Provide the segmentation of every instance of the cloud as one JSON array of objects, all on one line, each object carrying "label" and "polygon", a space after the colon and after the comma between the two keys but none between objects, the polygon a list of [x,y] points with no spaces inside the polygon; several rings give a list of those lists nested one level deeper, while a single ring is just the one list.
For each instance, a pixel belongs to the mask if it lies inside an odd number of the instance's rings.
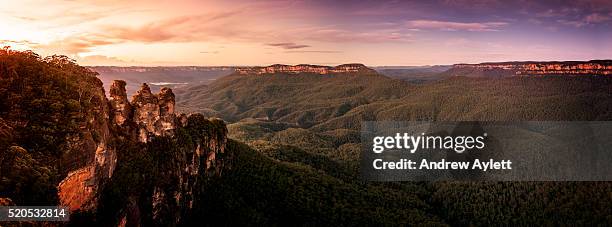
[{"label": "cloud", "polygon": [[427,20],[412,20],[407,22],[407,26],[414,29],[433,29],[447,31],[499,31],[501,27],[508,25],[508,23],[504,22],[495,22],[473,23],[455,22],[449,21]]},{"label": "cloud", "polygon": [[72,54],[88,52],[94,47],[99,46],[119,43],[121,41],[114,39],[110,39],[93,34],[82,34],[80,35],[70,36],[63,39],[58,40],[48,43],[31,45],[32,48],[49,50],[50,51],[61,53]]},{"label": "cloud", "polygon": [[470,8],[490,8],[495,7],[503,3],[503,1],[495,0],[443,0],[442,3],[449,6],[453,7]]},{"label": "cloud", "polygon": [[269,43],[265,45],[276,47],[279,47],[285,49],[298,49],[310,47],[309,45],[299,44],[294,43],[290,42],[287,42],[283,43]]},{"label": "cloud", "polygon": [[140,26],[131,27],[112,25],[101,26],[95,30],[71,35],[48,43],[42,44],[32,45],[33,48],[38,48],[68,54],[86,53],[98,46],[126,43],[126,42],[147,43],[180,42],[192,42],[203,41],[225,37],[230,37],[238,39],[238,30],[233,26],[228,26],[224,22],[216,23],[214,22],[230,18],[238,12],[226,12],[186,16],[172,17],[144,24]]},{"label": "cloud", "polygon": [[77,57],[76,60],[77,62],[82,65],[95,66],[121,66],[130,65],[134,63],[133,61],[126,61],[115,57],[111,57],[102,55],[89,55],[91,56]]},{"label": "cloud", "polygon": [[148,23],[138,27],[121,27],[113,26],[105,28],[103,33],[98,34],[109,39],[147,43],[164,42],[184,42],[217,41],[262,42],[269,46],[277,47],[285,49],[299,49],[312,46],[293,42],[275,42],[272,40],[299,40],[329,42],[399,42],[410,40],[410,35],[401,32],[396,29],[368,29],[364,31],[358,31],[353,28],[347,29],[333,25],[321,26],[312,26],[306,25],[281,29],[262,26],[246,26],[243,18],[250,15],[245,12],[239,10],[225,12],[176,17]]},{"label": "cloud", "polygon": [[104,6],[98,3],[93,6],[83,1],[60,1],[62,2],[48,3],[48,6],[44,11],[38,10],[38,7],[24,7],[17,9],[3,11],[4,13],[16,19],[30,23],[35,23],[40,28],[59,28],[89,23],[119,15],[127,15],[129,14],[145,12],[146,10],[140,8],[136,9],[132,7],[121,7],[116,4]]},{"label": "cloud", "polygon": [[286,51],[283,53],[322,53],[327,54],[338,53],[342,53],[342,51],[326,50],[298,50],[296,51]]},{"label": "cloud", "polygon": [[369,43],[396,42],[410,42],[413,40],[411,34],[402,31],[398,29],[378,29],[374,28],[363,31],[357,30],[350,30],[334,26],[313,26],[311,27],[305,27],[289,29],[284,32],[285,39],[293,40],[298,39],[321,42],[342,43],[350,42]]},{"label": "cloud", "polygon": [[29,46],[38,45],[38,43],[26,40],[14,40],[0,39],[0,44],[2,45],[6,45],[10,46],[15,45]]},{"label": "cloud", "polygon": [[584,18],[584,21],[589,24],[599,23],[608,21],[609,19],[610,21],[610,17],[608,16],[597,13],[593,13],[588,15]]},{"label": "cloud", "polygon": [[225,35],[236,35],[238,31],[235,26],[228,26],[226,20],[230,19],[240,12],[237,11],[224,12],[174,17],[148,23],[140,26],[134,27],[108,26],[101,35],[114,39],[119,39],[127,41],[132,41],[149,43],[153,42],[172,41],[182,42],[197,41],[211,37],[221,37]]},{"label": "cloud", "polygon": [[556,10],[558,9],[547,9],[547,10],[536,13],[535,16],[541,18],[546,18],[563,17],[568,16],[571,12],[572,11],[568,8],[563,8],[563,9]]},{"label": "cloud", "polygon": [[577,20],[579,21],[573,21],[561,19],[556,21],[564,25],[572,26],[577,28],[584,27],[582,26],[586,25],[583,21]]},{"label": "cloud", "polygon": [[611,16],[604,15],[597,13],[591,13],[593,14],[589,14],[578,20],[570,20],[560,19],[556,21],[558,22],[565,25],[573,26],[577,28],[583,27],[589,25],[594,25],[604,23],[609,21],[612,20]]}]

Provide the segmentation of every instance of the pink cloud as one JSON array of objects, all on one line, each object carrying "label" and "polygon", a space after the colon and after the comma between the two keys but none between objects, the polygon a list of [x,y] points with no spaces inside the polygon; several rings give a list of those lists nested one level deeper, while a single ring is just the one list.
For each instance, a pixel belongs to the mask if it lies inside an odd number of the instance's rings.
[{"label": "pink cloud", "polygon": [[183,16],[164,19],[148,23],[141,26],[135,27],[111,26],[107,27],[101,35],[114,39],[119,39],[127,41],[151,42],[170,41],[180,41],[185,42],[199,40],[207,36],[222,36],[227,34],[227,32],[236,33],[234,26],[226,26],[228,20],[232,19],[240,12],[234,11],[228,12],[212,13],[208,14]]},{"label": "pink cloud", "polygon": [[433,29],[449,31],[499,31],[500,28],[509,24],[505,22],[495,22],[473,23],[455,22],[449,21],[427,20],[412,20],[407,22],[407,26],[414,29]]},{"label": "pink cloud", "polygon": [[388,42],[411,42],[413,39],[411,34],[400,31],[396,29],[373,29],[366,31],[361,31],[345,29],[340,27],[332,26],[325,26],[319,27],[315,26],[313,27],[309,27],[289,29],[279,36],[287,37],[291,37],[291,39],[299,39],[323,42],[330,42],[334,43],[351,42],[373,43]]},{"label": "pink cloud", "polygon": [[573,26],[579,28],[588,25],[593,25],[603,23],[611,20],[612,18],[609,16],[604,15],[597,13],[593,13],[588,15],[584,16],[584,18],[577,20],[565,20],[561,19],[556,21],[558,22],[565,25]]},{"label": "pink cloud", "polygon": [[585,22],[590,24],[593,23],[599,23],[604,22],[610,20],[610,17],[597,13],[592,13],[594,14],[587,15],[584,20]]}]

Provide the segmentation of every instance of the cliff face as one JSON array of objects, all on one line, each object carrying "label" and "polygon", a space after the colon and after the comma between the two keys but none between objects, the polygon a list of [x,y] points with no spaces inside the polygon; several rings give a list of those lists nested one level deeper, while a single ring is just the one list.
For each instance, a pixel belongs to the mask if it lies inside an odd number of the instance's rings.
[{"label": "cliff face", "polygon": [[131,105],[127,98],[127,94],[125,89],[126,83],[123,81],[115,81],[111,86],[109,91],[110,95],[109,101],[112,112],[111,113],[110,118],[112,118],[115,125],[122,127],[126,126],[128,120],[131,119]]},{"label": "cliff face", "polygon": [[612,60],[592,60],[594,61],[582,62],[578,61],[558,62],[508,62],[492,63],[470,64],[456,64],[450,71],[451,74],[456,75],[467,75],[471,73],[472,75],[495,76],[517,76],[540,75],[612,75]]},{"label": "cliff face", "polygon": [[[150,217],[149,223],[172,225],[179,223],[189,214],[200,193],[201,186],[207,178],[220,175],[224,164],[222,156],[225,152],[227,130],[223,121],[216,119],[207,119],[200,115],[175,115],[175,97],[171,89],[163,88],[159,94],[152,94],[147,84],[143,84],[130,103],[127,98],[124,81],[114,81],[110,88],[110,97],[107,101],[102,94],[100,106],[92,111],[97,118],[93,118],[91,122],[99,122],[93,130],[101,135],[99,142],[92,139],[76,140],[75,147],[84,147],[83,153],[93,152],[94,161],[72,171],[58,186],[61,205],[69,206],[71,210],[96,211],[101,192],[108,182],[123,176],[113,176],[113,171],[117,165],[124,164],[117,161],[117,156],[124,152],[120,146],[109,145],[111,141],[124,141],[121,143],[140,147],[140,152],[145,152],[159,159],[160,165],[152,172],[162,177],[149,180],[151,194],[129,194],[130,200],[121,206],[119,215],[120,225],[141,225],[144,217]],[[151,210],[152,214],[142,215],[142,209]],[[179,137],[175,137],[177,131],[183,132]],[[141,204],[142,200],[151,202],[149,204]]]},{"label": "cliff face", "polygon": [[130,102],[127,97],[125,81],[115,81],[111,87],[108,99],[97,73],[79,65],[65,56],[52,56],[43,58],[31,51],[21,52],[0,48],[0,203],[22,205],[58,205],[67,206],[73,211],[74,219],[100,217],[88,222],[100,222],[102,226],[124,225],[176,225],[189,216],[192,208],[204,206],[198,199],[208,179],[219,175],[225,165],[226,128],[222,120],[208,119],[198,114],[188,116],[175,114],[175,100],[172,90],[163,88],[159,94],[153,94],[145,83]]},{"label": "cliff face", "polygon": [[311,73],[325,75],[325,74],[340,73],[348,73],[369,72],[373,72],[373,70],[367,67],[362,64],[345,64],[334,67],[327,66],[309,65],[304,64],[291,66],[292,65],[283,65],[278,64],[265,67],[251,67],[237,68],[236,72],[240,74],[263,74],[286,73],[294,74],[301,73]]},{"label": "cliff face", "polygon": [[175,122],[176,118],[174,114],[174,106],[175,104],[174,95],[169,88],[162,88],[161,92],[157,95],[152,94],[148,84],[143,84],[140,90],[132,97],[133,113],[133,121],[137,126],[138,140],[141,142],[147,142],[154,136],[173,136],[173,131],[176,127]]},{"label": "cliff face", "polygon": [[104,90],[99,82],[98,86],[89,87],[92,91],[90,98],[92,105],[90,110],[86,111],[86,121],[81,124],[79,133],[70,135],[66,139],[66,146],[67,150],[61,159],[62,164],[64,167],[61,171],[67,172],[67,176],[58,185],[58,195],[60,204],[67,206],[72,210],[92,210],[96,208],[97,204],[97,193],[111,177],[115,168],[117,160],[116,150],[108,145],[113,136],[109,127],[109,119],[110,111],[108,106],[108,102],[104,94]]}]

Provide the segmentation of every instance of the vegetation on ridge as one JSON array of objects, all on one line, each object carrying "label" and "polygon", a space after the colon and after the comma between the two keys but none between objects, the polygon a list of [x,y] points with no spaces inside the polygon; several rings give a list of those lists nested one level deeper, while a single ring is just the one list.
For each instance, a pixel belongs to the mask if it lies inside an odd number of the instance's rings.
[{"label": "vegetation on ridge", "polygon": [[[0,121],[5,123],[4,129],[9,131],[0,140],[0,197],[9,197],[18,205],[53,205],[57,203],[57,185],[66,175],[71,163],[67,161],[69,156],[75,156],[79,154],[67,154],[71,141],[66,138],[78,138],[84,136],[80,131],[94,127],[95,122],[90,122],[95,112],[88,110],[99,103],[102,83],[95,77],[98,74],[78,65],[65,56],[51,56],[43,58],[30,51],[14,51],[6,48],[0,50]],[[95,141],[97,135],[91,135]]]},{"label": "vegetation on ridge", "polygon": [[[594,225],[612,223],[609,206],[612,184],[605,182],[495,182],[481,183],[451,182],[419,183],[363,183],[359,178],[358,166],[361,149],[359,131],[361,122],[369,120],[484,120],[489,121],[562,120],[612,120],[612,77],[568,77],[560,76],[493,78],[474,78],[454,77],[424,84],[409,84],[379,75],[340,75],[334,79],[314,74],[277,75],[233,75],[222,78],[206,87],[189,87],[179,95],[179,108],[199,111],[234,121],[228,127],[230,137],[245,143],[257,150],[257,156],[264,156],[278,165],[302,166],[318,173],[319,177],[309,180],[310,184],[330,178],[340,181],[333,184],[353,185],[370,196],[381,199],[385,196],[375,188],[381,187],[400,195],[419,199],[430,207],[422,209],[424,215],[451,225]],[[262,180],[276,182],[294,179],[287,175],[265,178],[241,176],[260,176],[257,170],[262,161],[253,161],[247,170],[226,175],[217,185],[226,193],[240,192],[227,197],[258,203],[256,207],[235,203],[222,205],[230,212],[236,209],[248,214],[232,213],[237,223],[248,223],[258,219],[260,223],[285,223],[283,217],[291,217],[301,223],[326,224],[351,223],[361,217],[341,216],[342,212],[354,212],[377,202],[369,199],[358,205],[345,206],[338,214],[342,217],[352,217],[341,220],[330,219],[324,214],[321,222],[296,218],[292,210],[315,214],[311,209],[321,209],[304,203],[293,203],[291,208],[280,206],[285,200],[260,200],[249,192],[261,190],[272,190],[277,193],[287,187],[300,191],[302,186],[272,185],[258,182]],[[370,220],[377,219],[377,224],[399,224],[403,222],[394,216],[382,216],[375,212],[361,214]],[[299,194],[302,201],[314,199],[321,203],[328,201],[317,194]],[[268,207],[284,210],[270,217]],[[391,206],[403,207],[402,202],[390,200]],[[364,82],[372,78],[380,78],[380,83]],[[237,185],[257,185],[245,190]],[[347,92],[359,86],[359,92]],[[245,166],[245,157],[239,163]],[[303,119],[311,119],[307,125]],[[388,206],[380,209],[388,211]]]}]

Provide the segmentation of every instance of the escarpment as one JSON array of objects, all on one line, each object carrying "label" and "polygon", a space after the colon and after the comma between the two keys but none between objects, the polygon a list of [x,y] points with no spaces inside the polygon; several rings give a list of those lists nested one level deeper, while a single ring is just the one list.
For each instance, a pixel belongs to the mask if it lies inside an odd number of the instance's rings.
[{"label": "escarpment", "polygon": [[[100,105],[91,110],[95,117],[91,122],[98,122],[89,134],[99,134],[98,139],[86,135],[84,140],[74,139],[73,147],[80,147],[85,156],[91,156],[95,161],[70,171],[67,176],[58,186],[60,204],[69,206],[72,211],[96,213],[99,204],[114,198],[103,191],[118,190],[127,200],[120,202],[118,207],[113,208],[120,212],[113,212],[110,220],[119,220],[106,224],[133,225],[155,224],[172,225],[179,224],[190,215],[194,206],[198,206],[202,185],[211,177],[219,176],[225,165],[225,148],[227,141],[227,130],[223,121],[218,119],[208,119],[199,114],[188,115],[175,113],[175,96],[171,89],[164,88],[157,94],[153,94],[147,84],[143,84],[140,90],[128,101],[124,81],[114,81],[110,88],[109,100],[100,95]],[[121,183],[134,171],[138,172],[147,167],[146,171],[140,172],[148,181],[134,184],[143,190],[136,192],[125,190],[125,185]],[[146,165],[136,170],[132,169],[132,162],[143,161],[131,159],[132,153],[138,153],[148,157]],[[116,168],[120,169],[118,175],[112,173]]]},{"label": "escarpment", "polygon": [[286,65],[276,64],[271,66],[263,67],[247,67],[237,68],[236,71],[239,74],[256,74],[260,75],[263,74],[286,73],[290,74],[307,73],[321,74],[322,75],[337,73],[354,73],[367,72],[371,73],[375,71],[371,69],[362,64],[346,64],[340,65],[333,67],[328,66],[312,65],[305,64],[295,65]]},{"label": "escarpment", "polygon": [[[132,102],[126,102],[125,81],[115,81],[111,86],[111,97],[110,101],[112,126],[118,134],[127,136],[115,139],[120,146],[135,147],[137,151],[118,151],[120,156],[124,152],[139,152],[152,159],[150,164],[154,167],[143,172],[149,179],[139,186],[144,190],[135,193],[126,190],[123,195],[129,198],[122,207],[116,207],[123,212],[119,212],[119,222],[129,226],[150,223],[156,224],[171,225],[181,223],[184,219],[197,204],[202,185],[211,177],[219,176],[224,166],[225,147],[227,142],[227,130],[223,121],[218,119],[208,119],[200,114],[187,115],[175,113],[175,96],[170,88],[162,88],[159,94],[153,94],[147,84],[143,84],[140,89],[132,98]],[[126,172],[121,172],[112,178],[124,178],[124,174],[130,174],[131,169],[121,168]],[[122,190],[124,186],[111,183],[110,188]],[[119,162],[118,165],[130,165],[132,161],[143,161],[126,159],[126,163]],[[142,215],[143,210],[151,210],[151,213]],[[144,203],[138,201],[149,201]]]},{"label": "escarpment", "polygon": [[59,202],[62,205],[67,206],[72,210],[95,210],[97,206],[98,193],[100,190],[112,176],[117,162],[117,154],[115,149],[109,145],[113,137],[109,124],[109,117],[110,111],[103,87],[99,80],[94,80],[89,83],[84,84],[77,92],[82,93],[83,98],[91,100],[88,108],[80,110],[83,116],[83,122],[79,122],[79,129],[76,133],[68,134],[65,138],[66,142],[63,146],[65,151],[60,160],[61,165],[60,172],[68,174],[57,186]]},{"label": "escarpment", "polygon": [[576,76],[595,75],[605,76],[612,75],[612,60],[593,60],[591,61],[575,61],[553,62],[503,62],[491,63],[469,64],[456,64],[446,73],[456,76],[467,76],[476,77],[480,76],[491,77],[526,76],[541,75],[572,75]]}]

